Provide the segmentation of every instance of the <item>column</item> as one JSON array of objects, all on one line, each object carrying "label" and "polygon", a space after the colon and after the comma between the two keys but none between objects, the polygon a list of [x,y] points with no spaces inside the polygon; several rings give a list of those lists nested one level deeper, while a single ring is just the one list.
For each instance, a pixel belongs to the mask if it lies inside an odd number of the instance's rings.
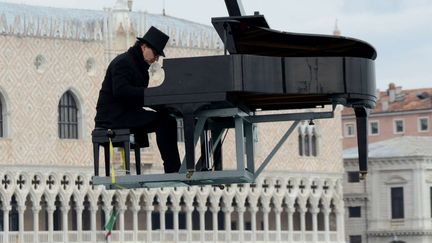
[{"label": "column", "polygon": [[330,217],[329,216],[331,211],[329,207],[325,205],[323,205],[324,223],[325,236],[325,240],[326,242],[330,242],[330,232],[329,221]]},{"label": "column", "polygon": [[210,210],[212,213],[212,218],[213,234],[213,238],[215,243],[218,242],[218,234],[217,236],[218,228],[218,216],[219,206],[216,205],[212,203]]},{"label": "column", "polygon": [[276,233],[276,237],[277,237],[276,241],[279,242],[281,241],[281,218],[282,208],[278,203],[274,209],[275,213]]},{"label": "column", "polygon": [[162,201],[164,199],[162,198],[161,197],[161,201],[159,205],[159,209],[160,225],[160,241],[163,242],[165,241],[165,233],[166,227],[165,216],[166,210],[167,212],[166,200]]},{"label": "column", "polygon": [[225,242],[231,242],[231,214],[233,210],[232,206],[230,205],[223,207],[223,211],[225,215],[225,229],[226,237]]},{"label": "column", "polygon": [[118,207],[118,209],[119,231],[119,240],[120,242],[124,242],[124,214],[127,208],[124,204]]},{"label": "column", "polygon": [[26,206],[24,205],[20,205],[18,206],[19,218],[19,241],[22,242],[24,241],[24,214]]},{"label": "column", "polygon": [[295,209],[293,205],[289,205],[288,207],[287,205],[287,214],[288,220],[287,218],[288,224],[288,242],[293,242],[293,230],[294,232],[293,223],[293,215],[295,211]]},{"label": "column", "polygon": [[[11,206],[10,205],[3,205],[3,224],[4,229],[3,230],[4,243],[8,243],[9,241],[9,211],[11,210]],[[6,202],[4,202],[4,204],[8,203]]]},{"label": "column", "polygon": [[301,234],[301,241],[305,241],[306,226],[305,221],[305,216],[306,210],[307,210],[305,206],[301,205],[300,206],[299,210],[300,214],[300,218]]},{"label": "column", "polygon": [[247,209],[243,206],[244,204],[245,203],[240,204],[243,205],[237,207],[238,218],[239,222],[238,220],[239,226],[238,224],[239,230],[239,240],[241,243],[244,242],[244,213],[246,210]]},{"label": "column", "polygon": [[263,215],[264,237],[264,241],[267,242],[269,242],[269,222],[268,218],[270,210],[270,206],[269,208],[268,203],[267,203],[262,206]]},{"label": "column", "polygon": [[148,243],[152,242],[152,234],[151,236],[152,228],[152,223],[151,216],[154,206],[152,205],[146,205],[144,208],[146,212],[146,239],[146,243]]},{"label": "column", "polygon": [[192,240],[192,212],[194,208],[192,205],[192,202],[190,205],[187,201],[186,203],[186,220],[187,238],[187,242],[191,242]]},{"label": "column", "polygon": [[318,240],[318,216],[319,210],[318,206],[314,205],[313,204],[310,210],[311,210],[312,218],[313,236],[313,242],[317,242]]},{"label": "column", "polygon": [[341,242],[345,241],[344,240],[344,210],[343,205],[344,204],[340,203],[336,206],[335,210],[336,212],[336,220],[338,241]]},{"label": "column", "polygon": [[138,205],[136,205],[131,208],[132,209],[133,217],[133,238],[134,242],[138,242],[138,213],[140,209],[140,206]]},{"label": "column", "polygon": [[204,242],[205,240],[204,234],[205,230],[205,214],[207,207],[206,209],[205,205],[201,205],[198,207],[198,211],[200,216],[200,238],[201,242]]},{"label": "column", "polygon": [[[90,208],[91,216],[91,238],[92,242],[96,242],[96,219],[97,209],[98,207],[92,203]],[[81,231],[82,233],[82,230]]]},{"label": "column", "polygon": [[[36,243],[40,242],[39,241],[38,235],[39,233],[39,212],[41,209],[41,208],[38,204],[37,206],[33,206],[32,210],[33,212],[33,241]],[[37,202],[33,202],[33,204],[39,203]]]},{"label": "column", "polygon": [[61,208],[62,216],[62,220],[63,236],[63,240],[64,242],[68,242],[68,212],[70,208],[70,206],[62,206]]},{"label": "column", "polygon": [[178,242],[179,241],[178,237],[179,233],[179,213],[181,209],[179,205],[173,203],[172,208],[171,208],[173,212],[173,219],[174,237],[174,242]]},{"label": "column", "polygon": [[256,203],[254,204],[251,203],[251,205],[249,209],[251,216],[251,220],[252,242],[256,242],[256,214],[258,210],[258,207],[254,205],[256,205]]},{"label": "column", "polygon": [[76,206],[75,207],[76,214],[77,226],[77,240],[78,242],[82,242],[82,215],[83,209],[82,202],[77,202]]},{"label": "column", "polygon": [[[105,220],[106,223],[109,222],[110,215],[113,208],[114,207],[110,205],[108,206],[104,206]],[[108,243],[111,242],[111,237],[108,238]]]},{"label": "column", "polygon": [[48,218],[48,242],[53,242],[53,214],[55,210],[55,206],[54,205],[50,205],[45,209],[47,210]]}]

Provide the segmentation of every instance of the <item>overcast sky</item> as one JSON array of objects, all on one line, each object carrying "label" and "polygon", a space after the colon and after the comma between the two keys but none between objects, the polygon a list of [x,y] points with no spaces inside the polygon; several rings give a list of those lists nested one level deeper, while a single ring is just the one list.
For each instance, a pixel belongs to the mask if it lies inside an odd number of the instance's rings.
[{"label": "overcast sky", "polygon": [[[271,28],[284,31],[305,33],[332,34],[337,18],[338,26],[343,36],[353,37],[364,40],[374,46],[378,53],[376,64],[377,87],[382,90],[388,88],[388,83],[393,82],[405,88],[413,88],[432,87],[432,0],[426,0],[288,0],[242,0],[246,14],[253,14],[254,11],[258,11],[265,16]],[[164,6],[167,14],[173,16],[211,25],[210,18],[214,17],[227,16],[224,0],[134,0],[133,11],[147,11],[151,13],[161,13]],[[21,3],[56,7],[90,9],[101,10],[105,7],[113,7],[117,0],[0,0],[6,2]]]}]

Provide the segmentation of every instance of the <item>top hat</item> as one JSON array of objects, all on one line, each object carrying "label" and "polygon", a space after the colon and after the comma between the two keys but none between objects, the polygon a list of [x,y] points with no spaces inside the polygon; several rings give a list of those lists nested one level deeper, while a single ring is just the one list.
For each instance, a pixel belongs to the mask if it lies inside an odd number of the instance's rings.
[{"label": "top hat", "polygon": [[151,48],[155,50],[157,54],[165,57],[165,53],[163,51],[167,42],[168,42],[169,36],[153,26],[150,27],[150,28],[145,34],[142,38],[138,37],[137,38],[140,42],[148,44]]}]

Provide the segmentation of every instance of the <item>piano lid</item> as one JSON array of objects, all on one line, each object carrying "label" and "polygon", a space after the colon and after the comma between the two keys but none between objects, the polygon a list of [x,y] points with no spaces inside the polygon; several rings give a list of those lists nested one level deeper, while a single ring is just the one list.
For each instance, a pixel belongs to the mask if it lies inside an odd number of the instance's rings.
[{"label": "piano lid", "polygon": [[299,57],[322,56],[345,56],[366,58],[375,60],[377,56],[375,49],[369,44],[363,41],[357,39],[345,37],[327,35],[309,34],[304,34],[278,31],[270,29],[263,15],[254,15],[250,16],[237,16],[212,18],[212,23],[225,45],[225,48],[232,54],[246,54],[272,56]]}]

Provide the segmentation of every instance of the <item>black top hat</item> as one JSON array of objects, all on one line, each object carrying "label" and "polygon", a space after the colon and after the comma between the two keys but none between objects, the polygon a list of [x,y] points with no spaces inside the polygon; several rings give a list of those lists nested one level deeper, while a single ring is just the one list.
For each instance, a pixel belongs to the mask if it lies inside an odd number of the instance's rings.
[{"label": "black top hat", "polygon": [[137,37],[137,38],[140,42],[148,44],[151,48],[155,50],[157,54],[165,57],[165,53],[163,51],[167,42],[168,42],[169,36],[153,26],[150,27],[150,28],[145,34],[142,38]]}]

